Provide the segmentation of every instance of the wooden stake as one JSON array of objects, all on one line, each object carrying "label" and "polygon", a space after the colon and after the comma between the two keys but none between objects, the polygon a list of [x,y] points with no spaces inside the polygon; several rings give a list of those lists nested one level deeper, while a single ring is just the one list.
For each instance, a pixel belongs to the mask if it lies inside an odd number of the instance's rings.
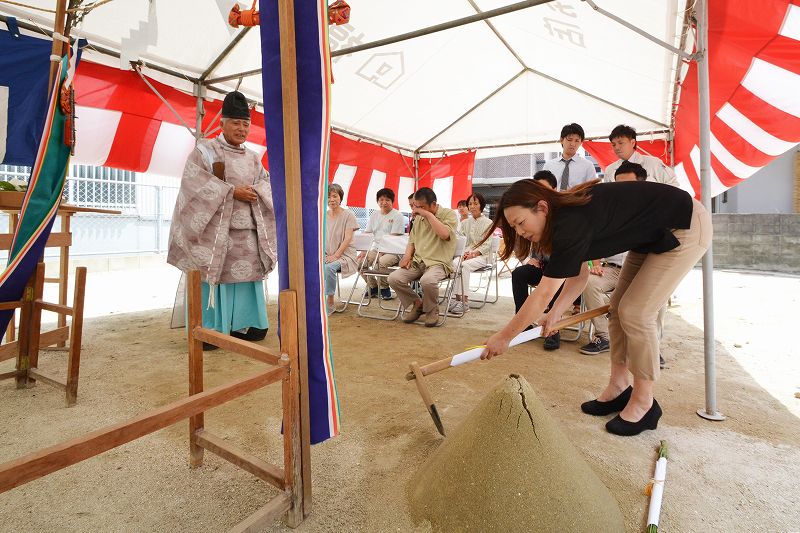
[{"label": "wooden stake", "polygon": [[19,337],[16,369],[18,373],[16,377],[16,385],[17,389],[25,388],[29,385],[28,370],[30,367],[30,359],[29,351],[31,324],[34,305],[34,289],[36,274],[35,271],[29,279],[24,290],[20,315]]},{"label": "wooden stake", "polygon": [[[59,266],[59,305],[67,306],[68,283],[69,273],[69,245],[60,247]],[[70,222],[71,214],[61,214],[61,233],[70,235]],[[66,315],[59,315],[57,321],[58,327],[62,327],[66,325]],[[63,347],[66,343],[61,343],[57,346]]]},{"label": "wooden stake", "polygon": [[[202,309],[200,281],[200,271],[193,270],[189,272],[186,286],[187,296],[187,327],[189,370],[189,392],[190,396],[203,392],[203,358],[202,341],[195,338],[193,333],[195,328],[202,327]],[[189,429],[190,451],[189,463],[191,467],[200,467],[203,462],[203,448],[196,443],[193,437],[198,431],[204,429],[204,414],[200,412],[189,419]]]},{"label": "wooden stake", "polygon": [[311,478],[308,362],[306,304],[304,265],[302,203],[297,78],[294,5],[293,0],[278,0],[279,29],[280,35],[282,89],[283,123],[285,158],[286,201],[288,249],[289,288],[297,293],[297,315],[299,367],[301,437],[303,502],[304,516],[309,516],[312,504]]},{"label": "wooden stake", "polygon": [[299,344],[297,321],[297,295],[295,291],[283,290],[279,296],[281,343],[281,350],[288,359],[289,374],[283,383],[283,395],[282,399],[283,413],[285,485],[288,489],[291,500],[291,506],[286,517],[287,525],[293,529],[304,520],[302,462],[303,453],[301,447],[309,444],[301,439],[301,423],[299,379],[300,373],[298,362]]},{"label": "wooden stake", "polygon": [[77,401],[77,395],[82,345],[82,335],[86,279],[87,271],[86,267],[78,267],[76,271],[71,324],[70,329],[69,349],[66,388],[66,407],[74,406]]},{"label": "wooden stake", "polygon": [[38,367],[38,359],[40,343],[41,327],[41,319],[42,311],[40,307],[35,304],[36,300],[41,300],[43,293],[45,266],[43,262],[39,262],[35,270],[34,291],[33,293],[34,303],[31,310],[31,322],[29,332],[30,339],[28,343],[29,363],[32,368]]}]

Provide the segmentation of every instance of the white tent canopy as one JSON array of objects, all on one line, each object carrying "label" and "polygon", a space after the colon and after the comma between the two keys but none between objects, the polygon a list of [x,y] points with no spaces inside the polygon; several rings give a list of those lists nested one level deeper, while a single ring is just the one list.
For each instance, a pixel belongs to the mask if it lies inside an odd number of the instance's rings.
[{"label": "white tent canopy", "polygon": [[[330,28],[334,84],[332,90],[332,125],[338,130],[414,151],[441,151],[480,147],[555,142],[562,124],[580,122],[589,137],[603,137],[618,123],[627,123],[641,132],[667,133],[671,121],[678,56],[600,13],[583,1],[553,1],[428,35],[340,56],[346,49],[510,5],[502,0],[412,0],[399,5],[389,1],[353,0],[350,24]],[[259,27],[235,30],[226,23],[233,0],[115,0],[88,13],[76,32],[94,45],[84,52],[87,60],[129,69],[129,61],[144,61],[144,74],[188,92],[199,82],[226,92],[237,87],[253,100],[261,101],[261,67]],[[601,8],[626,20],[669,45],[680,47],[686,0],[640,0],[634,4],[624,0],[601,0]],[[52,28],[52,14],[4,5],[2,11],[46,28]],[[28,0],[30,5],[53,10],[53,0]],[[118,52],[119,58],[108,55],[107,51]]]}]

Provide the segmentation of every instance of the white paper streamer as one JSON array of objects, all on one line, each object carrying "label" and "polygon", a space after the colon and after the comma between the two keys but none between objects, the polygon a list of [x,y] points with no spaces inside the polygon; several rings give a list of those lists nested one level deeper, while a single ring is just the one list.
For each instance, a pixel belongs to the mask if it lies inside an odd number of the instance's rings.
[{"label": "white paper streamer", "polygon": [[[451,366],[457,366],[480,358],[481,355],[485,348],[485,346],[480,346],[454,355],[451,361]],[[513,338],[509,344],[509,348],[540,337],[543,329],[539,326],[530,330],[524,331]]]}]

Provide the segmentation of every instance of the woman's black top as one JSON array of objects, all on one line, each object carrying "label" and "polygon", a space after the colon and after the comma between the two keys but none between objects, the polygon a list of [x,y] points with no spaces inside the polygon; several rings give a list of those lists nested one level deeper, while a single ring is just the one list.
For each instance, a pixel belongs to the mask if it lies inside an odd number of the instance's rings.
[{"label": "woman's black top", "polygon": [[544,272],[545,276],[553,278],[566,278],[578,275],[583,261],[602,258],[628,251],[647,253],[661,253],[674,249],[680,244],[671,229],[688,229],[691,223],[693,208],[692,197],[686,192],[673,186],[659,183],[637,181],[599,184],[592,189],[590,202],[582,206],[564,207],[554,213],[552,221],[552,253]]}]

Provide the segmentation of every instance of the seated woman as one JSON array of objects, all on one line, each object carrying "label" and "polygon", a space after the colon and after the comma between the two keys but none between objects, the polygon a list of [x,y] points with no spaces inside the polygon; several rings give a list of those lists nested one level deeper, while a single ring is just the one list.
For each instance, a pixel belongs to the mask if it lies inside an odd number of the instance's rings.
[{"label": "seated woman", "polygon": [[462,260],[461,280],[455,280],[455,299],[449,307],[449,311],[456,314],[463,314],[469,310],[468,295],[470,284],[470,274],[476,270],[487,265],[491,254],[491,239],[484,240],[487,231],[492,225],[492,220],[482,214],[486,204],[484,197],[479,193],[474,193],[467,198],[467,206],[472,217],[462,220],[461,232],[467,239]]},{"label": "seated woman", "polygon": [[353,232],[359,229],[358,223],[352,212],[341,207],[344,194],[342,187],[335,183],[329,185],[328,203],[329,209],[326,214],[326,231],[325,250],[326,256],[324,266],[326,303],[328,316],[334,311],[334,294],[336,290],[337,273],[341,273],[344,278],[357,272],[357,253],[352,243]]}]

